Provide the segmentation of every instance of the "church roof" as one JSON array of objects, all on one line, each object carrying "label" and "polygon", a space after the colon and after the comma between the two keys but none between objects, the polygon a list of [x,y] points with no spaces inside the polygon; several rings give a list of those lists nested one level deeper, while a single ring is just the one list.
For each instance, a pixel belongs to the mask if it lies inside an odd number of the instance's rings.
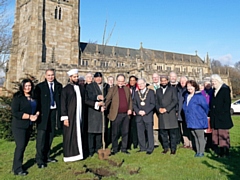
[{"label": "church roof", "polygon": [[80,49],[81,53],[90,54],[97,54],[101,55],[104,54],[105,56],[114,57],[120,57],[127,58],[125,57],[132,58],[140,58],[145,60],[150,59],[165,60],[163,59],[170,60],[181,61],[197,63],[204,63],[204,61],[197,55],[191,55],[178,53],[163,51],[148,49],[144,48],[136,49],[122,47],[112,46],[107,46],[91,43],[87,43],[81,42],[80,45]]}]

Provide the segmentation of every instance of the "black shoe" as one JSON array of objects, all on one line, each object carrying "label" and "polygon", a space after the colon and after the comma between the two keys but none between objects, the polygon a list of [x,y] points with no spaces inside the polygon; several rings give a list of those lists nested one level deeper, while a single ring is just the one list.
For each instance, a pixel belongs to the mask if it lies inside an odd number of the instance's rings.
[{"label": "black shoe", "polygon": [[17,173],[14,173],[14,175],[25,176],[29,173],[26,171],[21,171]]},{"label": "black shoe", "polygon": [[122,151],[122,153],[129,154],[131,153],[127,151]]},{"label": "black shoe", "polygon": [[56,159],[49,158],[48,160],[47,158],[47,163],[53,162],[52,163],[58,162],[58,160]]},{"label": "black shoe", "polygon": [[169,154],[174,155],[176,154],[176,150],[171,150],[171,153]]},{"label": "black shoe", "polygon": [[140,150],[136,151],[137,153],[141,152],[145,152],[143,150]]},{"label": "black shoe", "polygon": [[116,155],[118,153],[113,151],[111,152],[111,156]]},{"label": "black shoe", "polygon": [[38,164],[38,168],[43,169],[41,168],[46,168],[47,166],[47,164]]},{"label": "black shoe", "polygon": [[148,155],[152,154],[152,152],[147,151],[146,154]]},{"label": "black shoe", "polygon": [[162,154],[166,154],[168,151],[168,149],[164,149],[164,151],[162,151]]},{"label": "black shoe", "polygon": [[158,148],[160,146],[158,145],[154,145],[154,148]]}]

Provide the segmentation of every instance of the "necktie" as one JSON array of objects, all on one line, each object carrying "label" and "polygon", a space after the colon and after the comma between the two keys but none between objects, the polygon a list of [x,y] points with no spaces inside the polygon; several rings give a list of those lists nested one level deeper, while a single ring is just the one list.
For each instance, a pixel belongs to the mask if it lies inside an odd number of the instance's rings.
[{"label": "necktie", "polygon": [[53,89],[52,87],[53,83],[51,81],[50,86],[50,96],[51,102],[51,106],[54,106],[54,102]]}]

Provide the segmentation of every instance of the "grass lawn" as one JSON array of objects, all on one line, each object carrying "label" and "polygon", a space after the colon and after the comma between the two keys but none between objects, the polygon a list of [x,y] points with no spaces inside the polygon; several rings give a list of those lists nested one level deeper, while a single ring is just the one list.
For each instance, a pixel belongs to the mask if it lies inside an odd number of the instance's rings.
[{"label": "grass lawn", "polygon": [[[85,169],[84,165],[91,169],[104,168],[103,170],[112,175],[108,177],[104,177],[101,179],[120,179],[125,180],[132,179],[145,180],[178,179],[191,180],[200,179],[209,180],[240,179],[240,116],[233,116],[234,126],[231,130],[230,134],[231,142],[231,159],[221,158],[216,158],[210,153],[206,153],[206,156],[202,158],[194,158],[195,151],[179,148],[175,156],[168,154],[165,155],[161,154],[162,148],[156,148],[151,156],[144,153],[136,153],[137,150],[131,150],[129,155],[119,153],[114,156],[109,157],[109,161],[103,160],[99,160],[96,154],[91,158],[81,161],[70,163],[64,163],[62,159],[62,137],[55,137],[53,144],[53,152],[52,156],[54,156],[60,161],[57,163],[50,163],[46,169],[38,169],[34,161],[36,151],[35,150],[35,141],[30,141],[25,152],[24,164],[29,167],[28,170],[29,174],[25,177],[14,176],[11,171],[13,155],[15,145],[14,142],[8,142],[0,139],[0,179],[5,180],[9,179],[48,180],[52,179],[57,180],[73,180],[77,179],[81,180],[100,179],[92,173],[85,173]],[[124,162],[121,167],[114,166],[110,161],[120,163],[124,158]],[[140,168],[139,172],[135,173],[139,168]]]}]

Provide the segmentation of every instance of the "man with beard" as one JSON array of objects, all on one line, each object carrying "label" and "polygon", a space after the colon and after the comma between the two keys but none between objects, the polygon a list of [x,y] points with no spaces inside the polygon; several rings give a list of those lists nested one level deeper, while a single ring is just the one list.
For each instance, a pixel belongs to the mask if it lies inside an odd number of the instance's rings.
[{"label": "man with beard", "polygon": [[171,154],[174,155],[176,154],[176,150],[177,146],[176,141],[176,135],[178,128],[178,123],[176,115],[176,106],[178,102],[177,93],[177,89],[173,87],[168,84],[168,77],[166,76],[161,76],[160,79],[160,83],[161,87],[156,91],[156,108],[159,113],[159,122],[160,134],[162,141],[163,150],[162,154],[166,154],[168,152],[169,148],[169,144],[170,144]]},{"label": "man with beard", "polygon": [[[104,98],[107,94],[109,88],[108,84],[102,82],[102,75],[99,71],[94,74],[94,82],[93,82],[86,87],[86,103],[88,106],[88,137],[89,155],[90,157],[94,155],[95,151],[97,153],[100,148],[101,150],[102,144],[102,125],[103,127],[102,120],[102,116],[101,107],[105,104],[103,103],[104,99]],[[106,117],[105,120],[105,133],[108,127],[108,122],[106,122]],[[104,139],[106,140],[108,136],[105,134],[106,138]]]},{"label": "man with beard", "polygon": [[60,101],[61,97],[62,85],[55,78],[55,70],[53,69],[47,69],[45,73],[45,81],[44,81],[40,83],[36,86],[35,93],[37,97],[37,101],[40,106],[40,114],[39,118],[36,123],[37,125],[36,149],[37,153],[36,154],[36,162],[38,166],[38,168],[43,168],[47,167],[47,163],[53,162],[57,162],[57,160],[52,158],[50,158],[50,151],[54,136],[55,128],[63,128],[61,127],[60,116],[61,112]]},{"label": "man with beard", "polygon": [[78,85],[78,71],[77,69],[73,69],[67,72],[70,80],[70,82],[63,88],[61,98],[61,122],[62,120],[64,125],[63,130],[63,151],[64,159],[63,157],[64,162],[68,162],[75,161],[83,159],[83,149],[82,144],[83,144],[82,140],[83,126],[84,126],[83,121],[84,116],[83,115],[84,111],[85,93],[84,87]]}]

